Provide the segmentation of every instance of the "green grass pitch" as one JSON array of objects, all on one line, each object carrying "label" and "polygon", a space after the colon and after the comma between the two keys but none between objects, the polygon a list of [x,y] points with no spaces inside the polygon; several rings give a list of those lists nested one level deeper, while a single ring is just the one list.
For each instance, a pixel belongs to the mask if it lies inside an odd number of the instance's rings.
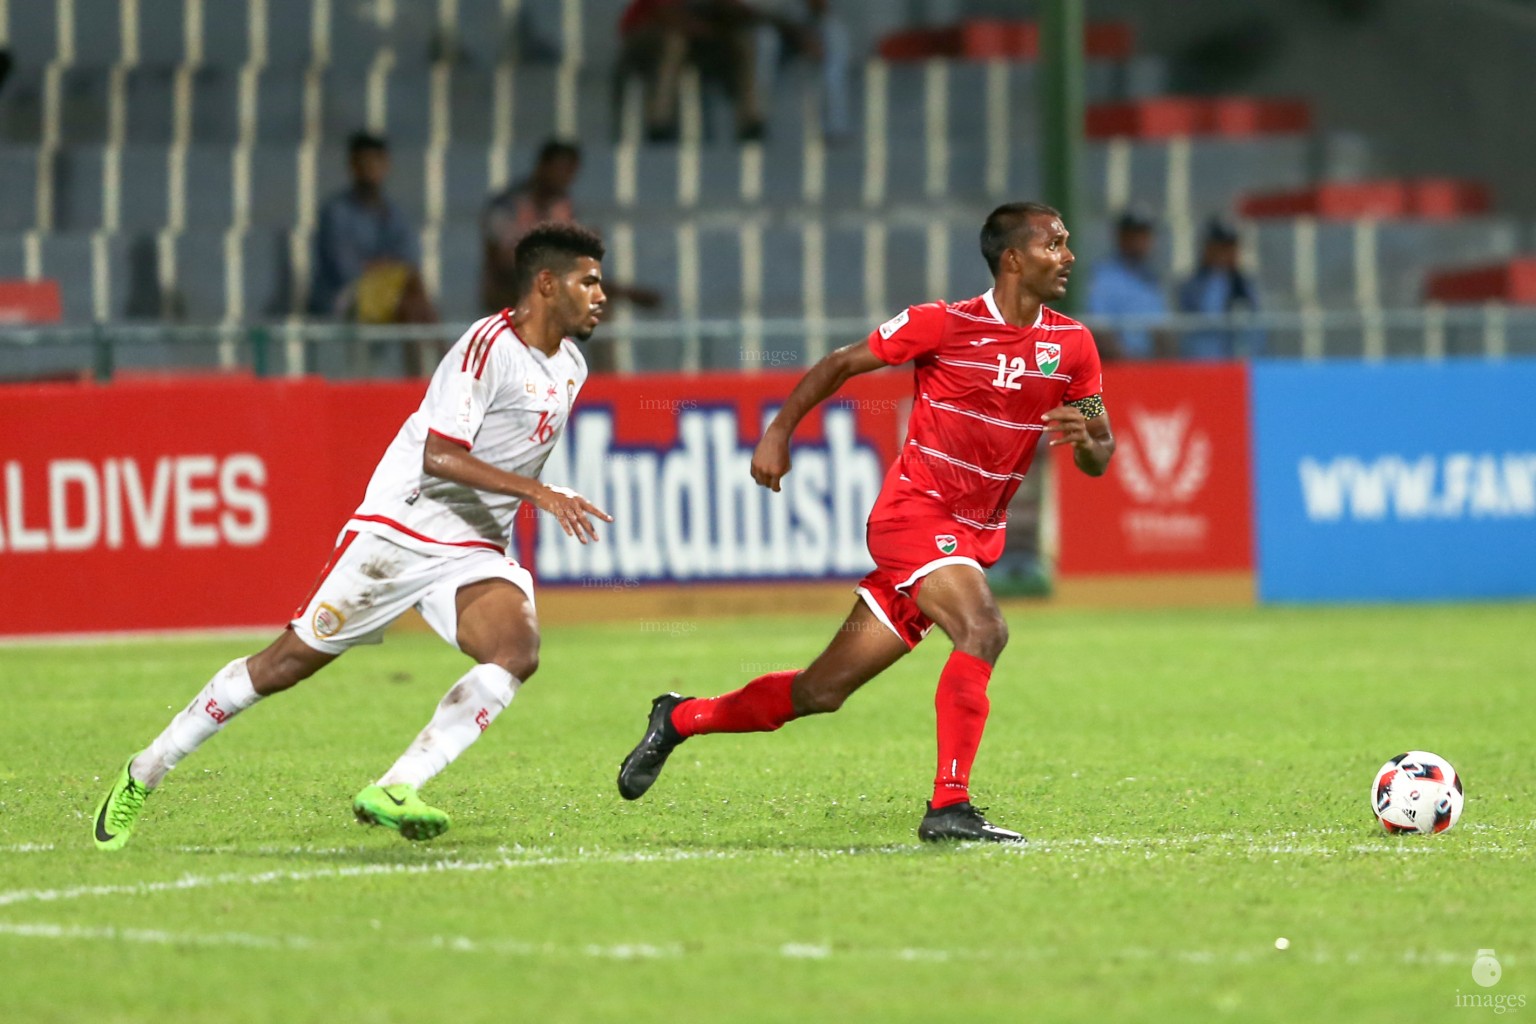
[{"label": "green grass pitch", "polygon": [[[1453,1021],[1494,1019],[1486,997],[1520,998],[1536,1014],[1536,873],[1533,869],[1536,607],[1530,605],[1124,612],[1011,607],[1012,642],[992,683],[992,717],[974,777],[978,802],[1033,839],[1027,850],[922,848],[914,834],[932,771],[932,690],[948,644],[938,635],[835,715],[789,725],[776,735],[703,737],[681,748],[648,798],[628,805],[614,791],[615,765],[640,734],[650,696],[669,688],[709,695],[813,656],[837,623],[805,618],[627,623],[547,630],[541,671],[482,741],[424,792],[456,819],[447,836],[419,846],[351,821],[349,797],[404,749],[464,661],[429,635],[405,635],[349,655],[293,693],[259,705],[178,769],[152,798],[131,845],[115,855],[90,848],[90,812],[111,775],[216,668],[257,641],[218,639],[0,648],[5,714],[0,726],[0,1019],[19,1022],[732,1021]],[[1467,780],[1467,809],[1457,829],[1438,837],[1389,838],[1374,823],[1366,799],[1372,772],[1389,756],[1416,747],[1447,756]],[[1470,975],[1477,950],[1492,948],[1504,967],[1498,986],[1484,989]]]}]

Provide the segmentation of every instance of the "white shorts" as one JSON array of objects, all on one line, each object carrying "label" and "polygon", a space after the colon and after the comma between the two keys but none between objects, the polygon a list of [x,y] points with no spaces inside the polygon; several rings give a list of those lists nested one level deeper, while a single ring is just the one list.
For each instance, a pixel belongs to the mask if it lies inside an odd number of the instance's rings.
[{"label": "white shorts", "polygon": [[312,649],[337,655],[356,645],[381,643],[385,628],[414,606],[437,634],[457,648],[457,592],[463,586],[482,580],[503,579],[518,587],[533,603],[533,581],[529,571],[497,552],[482,548],[451,556],[425,554],[403,548],[378,535],[349,530],[343,533],[312,594],[289,623],[297,637]]}]

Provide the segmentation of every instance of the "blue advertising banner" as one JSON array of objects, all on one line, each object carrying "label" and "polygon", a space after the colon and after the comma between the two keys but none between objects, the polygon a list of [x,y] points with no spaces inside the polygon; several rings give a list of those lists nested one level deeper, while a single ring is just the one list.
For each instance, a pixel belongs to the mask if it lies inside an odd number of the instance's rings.
[{"label": "blue advertising banner", "polygon": [[1323,362],[1257,362],[1251,370],[1259,590],[1264,601],[1365,600],[1420,600],[1536,596],[1536,359],[1395,363]]}]

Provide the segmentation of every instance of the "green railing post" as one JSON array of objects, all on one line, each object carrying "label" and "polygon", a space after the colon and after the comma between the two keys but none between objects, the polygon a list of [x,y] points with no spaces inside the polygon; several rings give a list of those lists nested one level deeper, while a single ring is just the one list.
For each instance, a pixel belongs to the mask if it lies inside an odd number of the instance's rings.
[{"label": "green railing post", "polygon": [[92,334],[93,366],[93,375],[96,380],[103,383],[110,382],[113,373],[114,359],[113,345],[110,333],[105,325],[99,322],[93,325]]},{"label": "green railing post", "polygon": [[[1085,225],[1077,224],[1077,214],[1082,210],[1080,177],[1085,114],[1083,49],[1085,28],[1084,0],[1046,0],[1040,5],[1041,25],[1040,41],[1042,62],[1041,115],[1042,133],[1041,142],[1042,176],[1045,192],[1041,199],[1061,211],[1067,230],[1081,233]],[[1068,312],[1078,309],[1081,287],[1075,282],[1062,302],[1051,304]]]},{"label": "green railing post", "polygon": [[270,357],[271,339],[270,332],[265,326],[257,325],[250,328],[248,336],[248,341],[251,351],[253,371],[256,377],[265,377],[270,375]]}]

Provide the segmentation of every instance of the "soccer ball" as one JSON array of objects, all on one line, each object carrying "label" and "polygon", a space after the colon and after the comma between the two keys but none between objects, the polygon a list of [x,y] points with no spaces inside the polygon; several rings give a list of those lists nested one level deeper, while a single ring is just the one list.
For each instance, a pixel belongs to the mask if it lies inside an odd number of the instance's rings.
[{"label": "soccer ball", "polygon": [[1464,802],[1462,781],[1450,763],[1438,755],[1423,751],[1409,751],[1392,758],[1375,773],[1371,795],[1373,811],[1381,825],[1390,833],[1408,833],[1431,834],[1448,831],[1460,817]]}]

